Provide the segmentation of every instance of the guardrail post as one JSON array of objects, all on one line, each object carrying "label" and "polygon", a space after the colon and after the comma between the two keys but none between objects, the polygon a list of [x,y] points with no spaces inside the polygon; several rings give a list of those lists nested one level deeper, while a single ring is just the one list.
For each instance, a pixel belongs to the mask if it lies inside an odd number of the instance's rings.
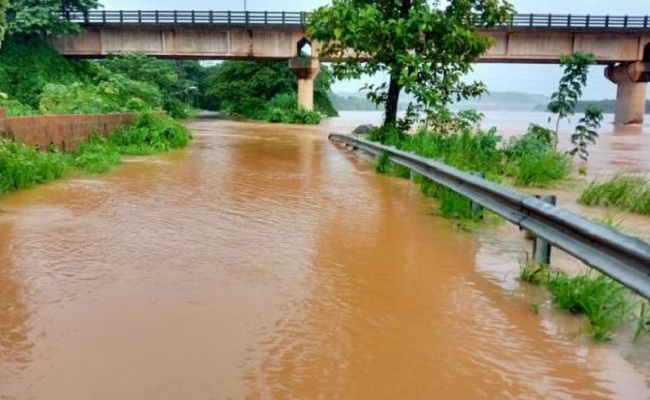
[{"label": "guardrail post", "polygon": [[586,17],[586,27],[589,27],[590,25],[590,17],[589,13]]},{"label": "guardrail post", "polygon": [[106,11],[104,10],[102,10],[102,21],[105,25],[106,21]]},{"label": "guardrail post", "polygon": [[264,24],[267,25],[268,25],[268,11],[264,11]]},{"label": "guardrail post", "polygon": [[571,27],[572,17],[572,16],[570,13],[568,16],[568,21],[567,19],[568,25],[568,27]]},{"label": "guardrail post", "polygon": [[[481,219],[483,219],[483,213],[484,209],[480,204],[470,201],[471,211],[473,216],[477,216]],[[485,179],[485,173],[481,172],[470,172],[470,175],[478,177],[482,179]]]},{"label": "guardrail post", "polygon": [[286,17],[285,16],[286,12],[284,10],[282,13],[282,25],[285,25],[285,21]]},{"label": "guardrail post", "polygon": [[142,23],[142,14],[141,10],[138,10],[138,23]]},{"label": "guardrail post", "polygon": [[119,21],[121,25],[123,22],[123,10],[120,10],[119,13]]},{"label": "guardrail post", "polygon": [[227,18],[227,22],[230,27],[231,24],[231,11],[228,11]]},{"label": "guardrail post", "polygon": [[529,17],[529,27],[533,27],[533,23],[534,15],[531,13]]},{"label": "guardrail post", "polygon": [[157,9],[155,12],[155,23],[158,24],[159,22],[159,12]]},{"label": "guardrail post", "polygon": [[213,16],[213,12],[211,9],[209,12],[209,23],[212,24],[213,24],[214,20]]},{"label": "guardrail post", "polygon": [[625,15],[624,18],[624,27],[627,28],[628,22],[628,15]]},{"label": "guardrail post", "polygon": [[249,24],[249,13],[247,10],[245,13],[245,25],[248,26]]},{"label": "guardrail post", "polygon": [[[543,265],[549,265],[551,256],[551,246],[548,241],[535,236],[533,247],[533,260],[537,263]],[[543,196],[535,196],[545,202],[556,206],[557,201],[557,197],[554,195],[547,195]]]},{"label": "guardrail post", "polygon": [[648,24],[649,18],[647,14],[644,18],[644,28],[648,28],[649,27]]},{"label": "guardrail post", "polygon": [[84,11],[84,21],[87,25],[89,22],[89,13],[88,11]]},{"label": "guardrail post", "polygon": [[177,18],[177,10],[174,10],[173,12],[174,24],[177,24],[178,19]]},{"label": "guardrail post", "polygon": [[195,11],[193,10],[191,10],[191,23],[194,24],[195,24]]},{"label": "guardrail post", "polygon": [[548,20],[547,27],[551,27],[552,25],[552,14],[548,14]]},{"label": "guardrail post", "polygon": [[605,26],[606,28],[609,27],[609,15],[606,15],[605,20]]}]

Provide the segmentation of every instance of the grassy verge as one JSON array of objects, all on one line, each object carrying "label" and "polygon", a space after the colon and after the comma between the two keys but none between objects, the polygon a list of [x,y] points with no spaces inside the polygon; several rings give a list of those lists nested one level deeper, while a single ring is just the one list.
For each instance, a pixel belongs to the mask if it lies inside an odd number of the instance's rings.
[{"label": "grassy verge", "polygon": [[632,293],[622,285],[606,276],[589,272],[574,276],[569,276],[562,272],[531,263],[522,267],[520,271],[520,280],[533,284],[546,287],[551,294],[553,305],[560,309],[576,314],[585,315],[589,322],[587,329],[588,334],[597,340],[602,341],[609,340],[618,329],[633,319],[637,319],[637,328],[635,336],[635,341],[645,332],[647,316],[647,308],[645,304],[641,304],[639,316],[635,315],[634,311],[637,307],[632,300]]},{"label": "grassy verge", "polygon": [[640,214],[650,215],[650,180],[644,177],[619,175],[609,180],[602,182],[593,182],[583,191],[578,200],[581,203],[587,205],[599,205],[618,208]]},{"label": "grassy verge", "polygon": [[80,144],[75,153],[63,153],[54,148],[46,152],[39,151],[29,146],[5,140],[0,140],[0,195],[16,190],[62,178],[73,172],[98,173],[106,172],[120,164],[122,155],[136,155],[155,154],[187,146],[192,138],[190,131],[182,124],[169,117],[152,114],[141,114],[133,124],[120,128],[109,137],[94,136],[87,142]]},{"label": "grassy verge", "polygon": [[[493,130],[486,131],[466,129],[452,134],[426,131],[421,131],[412,135],[404,134],[393,128],[377,128],[370,133],[369,139],[429,158],[436,159],[461,170],[483,172],[487,179],[498,182],[509,181],[517,185],[524,186],[546,187],[567,177],[571,171],[571,161],[568,156],[555,150],[552,143],[551,134],[543,128],[532,126],[527,133],[506,142]],[[481,216],[473,209],[469,200],[442,187],[422,177],[416,177],[415,182],[419,184],[424,194],[440,200],[440,214],[446,217],[461,219],[477,219]],[[392,165],[386,154],[378,159],[376,168],[377,172],[406,178],[410,177],[410,172],[399,166]]]}]

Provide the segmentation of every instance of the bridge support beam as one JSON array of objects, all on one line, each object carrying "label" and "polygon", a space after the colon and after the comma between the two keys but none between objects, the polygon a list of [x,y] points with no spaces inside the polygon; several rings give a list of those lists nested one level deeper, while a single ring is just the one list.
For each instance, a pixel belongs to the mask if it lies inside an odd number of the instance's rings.
[{"label": "bridge support beam", "polygon": [[298,78],[298,107],[308,110],[313,110],[314,84],[314,80],[320,70],[320,64],[319,60],[315,58],[299,57],[295,57],[289,60],[289,66],[290,68]]},{"label": "bridge support beam", "polygon": [[650,62],[636,61],[638,62],[628,62],[615,65],[609,65],[605,70],[605,76],[612,82],[617,84],[617,92],[615,118],[615,124],[641,124],[644,120],[646,99],[647,83],[650,79]]}]

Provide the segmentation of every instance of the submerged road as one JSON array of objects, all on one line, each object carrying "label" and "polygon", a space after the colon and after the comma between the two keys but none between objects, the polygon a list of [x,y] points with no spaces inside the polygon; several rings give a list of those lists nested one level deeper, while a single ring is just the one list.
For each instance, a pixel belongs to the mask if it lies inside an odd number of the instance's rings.
[{"label": "submerged road", "polygon": [[113,174],[68,180],[15,193],[0,200],[0,399],[329,399],[568,399],[649,399],[650,366],[619,345],[600,345],[578,334],[583,321],[551,310],[532,313],[529,304],[543,293],[513,284],[513,273],[490,273],[509,262],[504,250],[477,235],[461,231],[448,221],[431,215],[432,203],[407,182],[377,175],[366,159],[337,148],[326,140],[327,126],[311,128],[206,120],[189,124],[198,138],[189,149],[160,157],[133,159]]}]

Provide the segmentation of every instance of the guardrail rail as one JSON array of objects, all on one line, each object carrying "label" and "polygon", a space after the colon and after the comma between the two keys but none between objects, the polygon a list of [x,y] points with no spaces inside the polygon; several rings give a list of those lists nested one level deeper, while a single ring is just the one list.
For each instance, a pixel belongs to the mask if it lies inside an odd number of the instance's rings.
[{"label": "guardrail rail", "polygon": [[406,167],[454,191],[522,228],[530,231],[535,235],[621,283],[650,300],[650,244],[639,239],[586,219],[535,197],[458,170],[440,162],[376,143],[356,138],[350,135],[330,134],[330,140],[343,143],[376,156],[387,154],[392,162]]}]

